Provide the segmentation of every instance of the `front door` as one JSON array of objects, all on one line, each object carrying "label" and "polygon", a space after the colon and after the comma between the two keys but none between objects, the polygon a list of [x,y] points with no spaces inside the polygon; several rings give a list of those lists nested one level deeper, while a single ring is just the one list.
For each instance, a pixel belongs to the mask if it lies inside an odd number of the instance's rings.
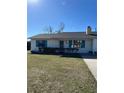
[{"label": "front door", "polygon": [[64,48],[64,41],[60,41],[60,48]]}]

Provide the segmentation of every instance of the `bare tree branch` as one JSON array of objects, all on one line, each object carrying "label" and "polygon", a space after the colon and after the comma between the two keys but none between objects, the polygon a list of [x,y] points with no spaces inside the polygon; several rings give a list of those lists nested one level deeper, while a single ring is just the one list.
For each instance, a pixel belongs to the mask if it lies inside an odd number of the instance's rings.
[{"label": "bare tree branch", "polygon": [[61,22],[59,26],[59,30],[56,32],[60,33],[63,32],[64,28],[65,28],[65,24]]},{"label": "bare tree branch", "polygon": [[45,27],[45,31],[46,31],[50,34],[54,33],[53,32],[53,28],[49,25],[50,26]]}]

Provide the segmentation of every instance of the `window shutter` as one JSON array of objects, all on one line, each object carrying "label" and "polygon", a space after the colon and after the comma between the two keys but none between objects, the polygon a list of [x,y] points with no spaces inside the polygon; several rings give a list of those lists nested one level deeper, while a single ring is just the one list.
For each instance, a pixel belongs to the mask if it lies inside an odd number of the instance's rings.
[{"label": "window shutter", "polygon": [[85,48],[85,40],[82,40],[81,44],[81,48]]},{"label": "window shutter", "polygon": [[72,40],[69,40],[69,48],[71,48],[72,44]]},{"label": "window shutter", "polygon": [[37,39],[36,41],[36,47],[40,46],[39,45],[39,41]]},{"label": "window shutter", "polygon": [[47,46],[47,40],[45,40],[45,49]]}]

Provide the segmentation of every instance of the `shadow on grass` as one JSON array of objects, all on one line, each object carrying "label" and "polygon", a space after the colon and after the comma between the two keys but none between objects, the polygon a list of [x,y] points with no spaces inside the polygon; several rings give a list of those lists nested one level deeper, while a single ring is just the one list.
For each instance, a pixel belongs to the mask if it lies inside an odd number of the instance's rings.
[{"label": "shadow on grass", "polygon": [[[54,55],[62,57],[73,58],[79,58],[92,59],[97,59],[97,55],[95,55],[88,53],[44,53],[34,52],[29,54],[33,54],[46,55]],[[28,51],[28,53],[29,53],[29,52]]]},{"label": "shadow on grass", "polygon": [[79,54],[83,57],[81,58],[90,59],[97,59],[97,55],[95,55],[87,53],[82,53],[84,54]]},{"label": "shadow on grass", "polygon": [[82,58],[80,54],[78,53],[72,53],[74,54],[70,53],[64,53],[60,54],[61,57],[65,57],[72,58]]},{"label": "shadow on grass", "polygon": [[64,54],[62,54],[61,57],[76,58],[80,58],[91,59],[97,59],[97,55],[90,54],[88,53],[82,53],[84,54],[80,53],[81,54],[77,53],[72,53],[74,54],[70,53],[66,54],[68,53]]}]

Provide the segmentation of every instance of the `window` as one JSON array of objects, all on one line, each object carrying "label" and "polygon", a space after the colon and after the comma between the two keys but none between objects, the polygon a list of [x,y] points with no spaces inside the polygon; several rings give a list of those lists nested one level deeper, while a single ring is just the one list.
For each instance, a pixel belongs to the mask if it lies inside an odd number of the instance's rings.
[{"label": "window", "polygon": [[81,44],[81,48],[85,48],[85,40],[82,40]]},{"label": "window", "polygon": [[80,48],[81,46],[81,40],[74,40],[73,45],[74,48]]},{"label": "window", "polygon": [[69,44],[69,40],[66,40],[65,43],[68,44]]},{"label": "window", "polygon": [[47,40],[36,40],[36,47],[40,47],[43,48],[47,47]]},{"label": "window", "polygon": [[69,48],[85,48],[85,40],[69,40]]},{"label": "window", "polygon": [[72,40],[69,40],[69,48],[72,48]]},{"label": "window", "polygon": [[64,48],[64,41],[60,41],[60,48]]}]

